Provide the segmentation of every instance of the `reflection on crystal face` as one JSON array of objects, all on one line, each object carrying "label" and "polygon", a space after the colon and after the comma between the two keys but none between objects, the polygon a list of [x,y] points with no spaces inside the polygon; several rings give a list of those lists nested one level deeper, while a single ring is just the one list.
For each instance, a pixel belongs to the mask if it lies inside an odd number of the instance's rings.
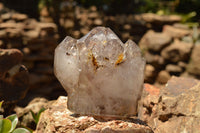
[{"label": "reflection on crystal face", "polygon": [[54,70],[56,76],[62,85],[68,93],[68,108],[75,113],[85,115],[108,116],[122,117],[134,115],[136,114],[138,100],[141,96],[144,77],[144,73],[145,61],[141,55],[141,52],[139,48],[133,41],[129,40],[124,44],[121,41],[109,28],[98,27],[95,28],[82,38],[78,40],[72,38],[68,36],[58,45],[55,51]]}]

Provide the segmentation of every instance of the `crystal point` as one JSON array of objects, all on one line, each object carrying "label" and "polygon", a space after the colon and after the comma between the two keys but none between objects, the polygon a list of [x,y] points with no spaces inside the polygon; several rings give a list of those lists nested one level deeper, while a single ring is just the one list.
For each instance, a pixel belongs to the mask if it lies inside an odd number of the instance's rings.
[{"label": "crystal point", "polygon": [[83,115],[106,116],[122,117],[135,115],[137,112],[137,103],[141,96],[142,91],[142,87],[144,79],[144,73],[145,61],[141,55],[141,52],[139,48],[133,41],[129,40],[124,44],[121,41],[109,28],[101,27],[97,27],[92,30],[85,36],[78,40],[74,39],[70,37],[66,37],[57,47],[55,51],[54,67],[54,71],[56,76],[64,88],[68,93],[68,108],[75,113]]}]

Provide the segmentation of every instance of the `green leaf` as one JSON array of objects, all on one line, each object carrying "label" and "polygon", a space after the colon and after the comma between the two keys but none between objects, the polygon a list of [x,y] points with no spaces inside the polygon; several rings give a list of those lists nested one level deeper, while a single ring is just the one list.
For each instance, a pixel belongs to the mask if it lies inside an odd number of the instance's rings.
[{"label": "green leaf", "polygon": [[18,118],[16,114],[14,114],[9,116],[6,118],[10,120],[12,124],[10,132],[11,132],[15,129],[18,122]]},{"label": "green leaf", "polygon": [[19,128],[15,129],[12,133],[30,133],[27,129],[23,128]]},{"label": "green leaf", "polygon": [[37,118],[34,112],[31,110],[31,113],[33,118],[36,124],[36,120]]},{"label": "green leaf", "polygon": [[34,131],[34,130],[28,127],[22,125],[22,127],[26,129],[31,133],[35,132]]},{"label": "green leaf", "polygon": [[36,124],[38,124],[39,119],[42,112],[45,111],[45,108],[41,108],[39,112],[38,113],[36,118],[37,118],[36,120]]},{"label": "green leaf", "polygon": [[3,115],[0,115],[0,119],[3,119]]},{"label": "green leaf", "polygon": [[3,103],[3,101],[1,101],[0,104],[0,109]]},{"label": "green leaf", "polygon": [[9,132],[11,128],[12,123],[11,122],[9,119],[1,119],[0,122],[0,133],[9,133]]},{"label": "green leaf", "polygon": [[36,114],[32,111],[31,112],[33,118],[36,124],[38,123],[41,113],[45,110],[45,108],[41,108],[39,112]]}]

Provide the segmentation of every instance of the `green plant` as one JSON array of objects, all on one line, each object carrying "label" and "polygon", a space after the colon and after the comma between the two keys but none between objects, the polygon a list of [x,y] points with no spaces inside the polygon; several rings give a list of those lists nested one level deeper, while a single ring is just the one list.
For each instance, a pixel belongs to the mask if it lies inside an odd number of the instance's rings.
[{"label": "green plant", "polygon": [[[18,118],[16,114],[12,114],[14,115],[11,115],[5,118],[3,118],[3,115],[0,115],[0,133],[30,133],[27,129],[23,128],[19,128],[15,129],[17,125],[18,121]],[[3,103],[3,101],[1,101],[0,104],[0,109]]]},{"label": "green plant", "polygon": [[193,18],[198,14],[194,11],[190,12],[186,14],[184,14],[180,15],[182,16],[182,23],[191,22],[192,21],[192,17]]},{"label": "green plant", "polygon": [[39,112],[35,114],[32,110],[31,112],[32,116],[36,124],[38,124],[39,119],[41,114],[45,109],[46,108],[41,108]]}]

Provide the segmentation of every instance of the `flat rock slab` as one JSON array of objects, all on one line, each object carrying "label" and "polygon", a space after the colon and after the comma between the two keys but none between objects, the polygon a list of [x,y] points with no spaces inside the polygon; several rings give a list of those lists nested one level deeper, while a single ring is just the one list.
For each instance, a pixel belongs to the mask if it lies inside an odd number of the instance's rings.
[{"label": "flat rock slab", "polygon": [[47,110],[43,112],[41,116],[38,124],[35,133],[83,133],[153,133],[153,132],[150,127],[144,124],[139,120],[131,118],[124,120],[100,120],[90,116],[79,116],[74,114],[67,109],[67,97],[62,96],[58,98],[58,100],[53,103]]}]

